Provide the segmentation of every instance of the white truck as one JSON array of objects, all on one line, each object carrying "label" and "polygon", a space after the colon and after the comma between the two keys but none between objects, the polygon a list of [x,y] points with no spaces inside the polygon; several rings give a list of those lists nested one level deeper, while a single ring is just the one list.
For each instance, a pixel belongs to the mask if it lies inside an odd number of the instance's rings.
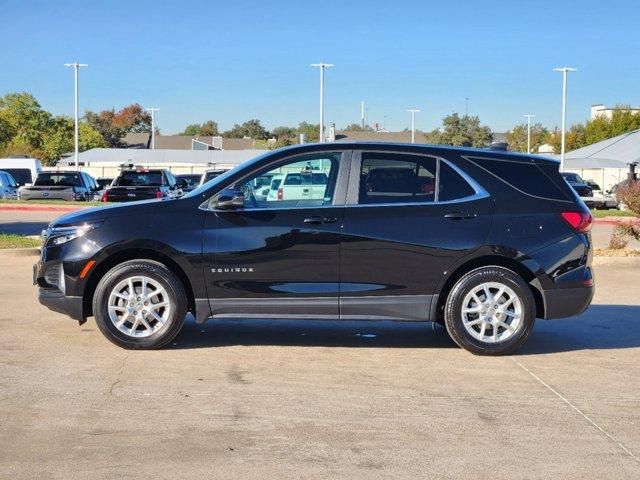
[{"label": "white truck", "polygon": [[0,158],[0,170],[11,174],[20,186],[29,186],[33,183],[38,173],[42,171],[42,165],[40,160],[33,158],[14,156],[16,157]]},{"label": "white truck", "polygon": [[281,175],[275,175],[272,179],[271,187],[267,196],[267,201],[306,200],[323,200],[327,186],[328,180],[327,174],[323,172],[309,171],[305,171],[298,172],[289,172]]}]

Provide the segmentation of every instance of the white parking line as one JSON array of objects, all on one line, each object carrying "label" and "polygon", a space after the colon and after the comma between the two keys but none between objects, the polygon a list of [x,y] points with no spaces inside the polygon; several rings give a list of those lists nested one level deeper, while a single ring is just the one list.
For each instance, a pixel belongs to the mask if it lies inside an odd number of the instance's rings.
[{"label": "white parking line", "polygon": [[610,434],[597,424],[570,401],[546,383],[514,357],[510,357],[517,365],[533,377],[538,382],[549,390],[573,409],[581,416],[610,440],[630,456],[638,463],[640,463],[640,459],[629,450],[621,443],[618,441]]}]

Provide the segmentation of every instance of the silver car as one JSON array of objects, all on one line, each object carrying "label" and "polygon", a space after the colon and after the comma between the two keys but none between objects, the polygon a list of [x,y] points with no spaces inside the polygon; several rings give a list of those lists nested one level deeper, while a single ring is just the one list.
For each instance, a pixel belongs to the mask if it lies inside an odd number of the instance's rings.
[{"label": "silver car", "polygon": [[49,171],[47,172],[40,172],[37,176],[32,186],[25,186],[20,188],[20,197],[24,200],[33,200],[37,199],[44,200],[88,201],[93,199],[94,192],[99,189],[93,177],[83,172],[69,171]]},{"label": "silver car", "polygon": [[0,171],[0,199],[9,199],[16,200],[19,198],[18,189],[18,184],[12,175],[4,171]]}]

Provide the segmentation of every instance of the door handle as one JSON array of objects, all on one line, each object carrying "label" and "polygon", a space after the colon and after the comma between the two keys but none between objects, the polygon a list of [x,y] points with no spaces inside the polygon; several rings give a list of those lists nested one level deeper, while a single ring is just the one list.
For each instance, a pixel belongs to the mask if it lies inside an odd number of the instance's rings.
[{"label": "door handle", "polygon": [[477,217],[477,214],[473,213],[457,212],[451,212],[453,213],[445,214],[444,217],[446,218],[454,220],[468,219],[472,219]]},{"label": "door handle", "polygon": [[335,223],[337,220],[337,218],[328,217],[314,216],[313,217],[305,218],[303,222],[306,224],[316,224]]}]

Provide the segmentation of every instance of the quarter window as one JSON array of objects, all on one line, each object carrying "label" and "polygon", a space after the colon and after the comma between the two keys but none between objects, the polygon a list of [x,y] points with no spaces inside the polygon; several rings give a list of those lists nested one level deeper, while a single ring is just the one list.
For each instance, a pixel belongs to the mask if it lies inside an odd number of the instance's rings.
[{"label": "quarter window", "polygon": [[440,164],[440,169],[439,190],[438,201],[451,201],[465,198],[473,195],[475,191],[464,178],[445,162],[441,161]]}]

